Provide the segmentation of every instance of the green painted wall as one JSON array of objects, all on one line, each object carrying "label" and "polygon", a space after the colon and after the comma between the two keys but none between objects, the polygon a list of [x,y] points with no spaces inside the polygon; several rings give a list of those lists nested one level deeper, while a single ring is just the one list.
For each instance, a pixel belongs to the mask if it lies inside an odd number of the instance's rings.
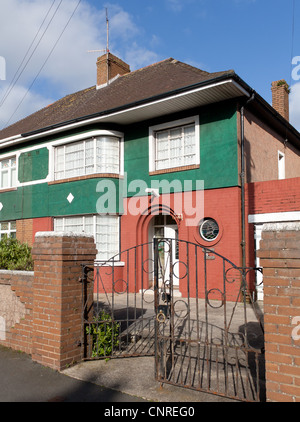
[{"label": "green painted wall", "polygon": [[[16,190],[0,193],[0,201],[3,207],[0,213],[0,221],[39,217],[102,213],[122,211],[122,200],[119,202],[119,191],[126,196],[132,196],[138,194],[147,194],[143,191],[128,191],[128,186],[137,179],[143,181],[146,186],[150,188],[152,180],[159,182],[164,180],[170,183],[177,179],[182,187],[184,180],[192,181],[191,189],[196,189],[196,180],[203,180],[205,189],[209,189],[233,186],[239,185],[236,102],[232,101],[166,117],[122,128],[112,128],[123,132],[125,136],[124,149],[125,160],[124,164],[125,176],[124,180],[114,179],[89,179],[58,184],[38,183],[33,185],[21,187]],[[168,173],[149,177],[149,155],[148,140],[149,126],[182,118],[198,114],[200,118],[200,169]],[[19,171],[18,178],[21,183],[45,179],[49,170],[49,150],[41,145],[41,148],[21,154],[19,160]],[[75,197],[70,204],[67,198],[70,193]]]},{"label": "green painted wall", "polygon": [[[43,183],[22,187],[14,191],[2,193],[0,196],[0,200],[3,205],[0,215],[0,221],[10,220],[51,216],[69,215],[113,212],[118,212],[119,206],[119,179],[108,179],[104,181],[100,179],[88,179],[80,181],[50,185]],[[74,198],[70,204],[67,198],[71,192]],[[110,188],[110,195],[106,194],[108,183]],[[105,185],[98,186],[99,182]],[[102,196],[104,191],[105,197]],[[101,186],[101,191],[98,190]]]},{"label": "green painted wall", "polygon": [[[149,123],[142,125],[136,125],[127,130],[125,138],[125,171],[128,177],[128,184],[137,179],[143,179],[150,188],[151,181],[156,180],[166,180],[170,182],[176,179],[181,181],[182,187],[184,180],[189,180],[193,181],[192,190],[196,187],[195,180],[203,180],[205,189],[210,189],[224,187],[234,186],[238,185],[238,160],[237,127],[236,106],[234,102],[208,107],[204,109],[194,110],[188,114],[177,115],[163,121],[171,121],[191,115],[199,114],[200,118],[200,168],[191,170],[168,173],[164,173],[160,175],[149,176],[149,154],[148,143]],[[150,123],[154,125],[159,121],[155,121]],[[136,195],[129,192],[129,196]]]},{"label": "green painted wall", "polygon": [[32,181],[45,179],[48,175],[49,169],[49,152],[47,148],[38,149],[20,154],[19,159],[19,166],[18,179],[20,183]]}]

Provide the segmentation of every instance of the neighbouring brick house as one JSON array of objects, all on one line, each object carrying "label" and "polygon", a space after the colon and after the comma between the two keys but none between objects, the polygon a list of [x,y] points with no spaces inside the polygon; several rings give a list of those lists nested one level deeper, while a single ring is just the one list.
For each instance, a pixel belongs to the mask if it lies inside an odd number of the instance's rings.
[{"label": "neighbouring brick house", "polygon": [[[110,53],[99,58],[97,62],[97,85],[63,98],[1,131],[0,136],[0,210],[1,234],[6,233],[32,245],[36,231],[84,231],[94,235],[98,250],[97,261],[102,262],[121,251],[160,236],[183,239],[214,250],[238,265],[255,266],[255,237],[259,231],[260,213],[286,213],[279,218],[299,218],[298,214],[285,214],[300,211],[295,189],[294,202],[285,201],[283,193],[290,191],[291,186],[299,186],[300,174],[300,134],[288,121],[288,98],[287,85],[281,81],[272,83],[274,109],[233,71],[209,73],[170,58],[130,73],[128,65]],[[189,201],[201,208],[201,216],[190,225],[188,212],[181,202],[183,193],[189,193]],[[134,200],[139,212],[130,212]],[[155,216],[150,210],[154,202],[156,206]],[[124,263],[120,262],[119,271],[125,271]]]}]

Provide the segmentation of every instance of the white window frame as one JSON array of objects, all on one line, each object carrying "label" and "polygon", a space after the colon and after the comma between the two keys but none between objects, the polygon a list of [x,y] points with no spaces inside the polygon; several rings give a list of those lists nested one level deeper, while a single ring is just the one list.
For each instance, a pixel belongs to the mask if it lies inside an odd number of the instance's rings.
[{"label": "white window frame", "polygon": [[[18,176],[17,155],[10,155],[8,156],[1,156],[0,163],[0,190],[14,188],[17,186]],[[4,171],[7,171],[8,168],[8,186],[2,186],[2,180]],[[8,160],[9,160],[9,167],[6,169],[2,169],[2,162]],[[15,169],[16,175],[15,179],[15,183],[12,182],[12,169]],[[11,163],[14,158],[16,164],[15,164],[14,168],[11,164]]]},{"label": "white window frame", "polygon": [[[95,130],[89,132],[83,133],[65,138],[54,141],[46,145],[49,149],[49,181],[54,181],[65,180],[63,179],[55,179],[55,150],[57,147],[81,141],[89,140],[93,138],[104,137],[110,137],[110,136],[119,138],[119,176],[124,176],[124,135],[122,132],[111,130]],[[100,172],[92,173],[93,174],[97,174]],[[109,171],[104,173],[109,174]],[[112,172],[111,172],[111,174],[117,174]]]},{"label": "white window frame", "polygon": [[193,162],[188,164],[184,164],[179,167],[184,167],[192,165],[200,165],[200,128],[199,115],[189,117],[169,122],[149,127],[149,172],[153,172],[158,171],[163,172],[163,171],[178,167],[167,167],[163,169],[157,170],[156,167],[156,133],[164,130],[175,129],[180,127],[187,126],[194,124],[195,128],[195,153]]},{"label": "white window frame", "polygon": [[[82,219],[82,230],[74,230],[74,234],[75,233],[85,232],[85,219],[88,217],[92,217],[93,223],[93,233],[89,234],[93,234],[96,245],[98,252],[96,258],[97,262],[105,262],[114,256],[117,262],[120,257],[114,255],[118,255],[120,252],[120,216],[115,214],[105,215],[103,217],[111,217],[115,218],[117,233],[117,244],[114,245],[114,250],[101,251],[97,243],[97,234],[102,234],[97,232],[97,219],[102,217],[101,215],[97,214],[87,214],[85,215],[73,215],[69,216],[54,217],[54,232],[73,232],[70,230],[66,230],[65,228],[67,220],[71,218],[78,218]],[[62,229],[57,229],[56,224],[59,220],[62,224]]]},{"label": "white window frame", "polygon": [[[120,174],[121,170],[121,166],[120,139],[118,136],[106,135],[107,136],[102,135],[102,136],[93,137],[68,143],[54,147],[54,180],[60,180],[75,177],[88,176],[92,174],[102,173],[109,174]],[[99,168],[99,164],[97,161],[97,142],[103,138],[114,138],[117,143],[118,141],[118,157],[119,161],[118,165],[118,169],[111,169],[107,168],[103,169]],[[84,158],[81,167],[78,168],[78,173],[71,176],[67,174],[66,159],[66,150],[68,146],[76,144],[79,145],[84,156]],[[86,147],[87,143],[93,141],[92,147],[93,153],[93,161],[92,165],[93,169],[91,172],[87,172],[87,166],[84,161],[86,157]],[[62,150],[63,160],[63,168],[60,170],[57,169],[57,156],[56,156],[58,149]],[[63,173],[62,176],[57,176],[58,172]]]},{"label": "white window frame", "polygon": [[285,154],[278,150],[278,179],[280,180],[285,179]]},{"label": "white window frame", "polygon": [[[2,238],[5,233],[8,237],[11,237],[11,235],[13,232],[16,236],[16,221],[1,221],[0,224],[0,239]],[[3,230],[2,228],[2,224],[8,224],[8,228],[7,230]],[[12,228],[12,225],[14,222],[15,228]],[[16,237],[15,235],[14,237]]]}]

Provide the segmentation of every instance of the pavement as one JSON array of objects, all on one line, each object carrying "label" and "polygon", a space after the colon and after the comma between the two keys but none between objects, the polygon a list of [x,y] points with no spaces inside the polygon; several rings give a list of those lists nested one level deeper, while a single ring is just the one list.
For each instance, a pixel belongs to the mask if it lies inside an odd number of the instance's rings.
[{"label": "pavement", "polygon": [[[161,385],[155,380],[154,363],[154,357],[121,357],[117,359],[84,361],[59,372],[32,361],[31,356],[0,346],[0,402],[86,402],[109,403],[123,403],[127,402],[144,403],[209,403],[234,402],[235,400],[182,387],[166,384]],[[244,310],[237,307],[236,312],[236,327],[231,324],[234,332],[239,332],[240,326],[240,321],[243,321],[243,315],[238,315]],[[215,331],[224,320],[223,312],[211,319]],[[216,338],[221,338],[221,333],[217,330],[215,334]],[[247,321],[256,321],[252,315]],[[250,322],[254,325],[259,324]]]},{"label": "pavement", "polygon": [[139,402],[144,400],[138,397],[134,397],[116,390],[105,388],[94,383],[75,378],[49,368],[32,361],[31,357],[25,353],[19,352],[0,346],[0,402],[103,402]]},{"label": "pavement", "polygon": [[173,402],[174,403],[232,402],[232,400],[213,395],[165,384],[162,388],[154,378],[154,357],[147,357],[112,359],[106,362],[102,360],[82,362],[61,372],[45,367],[33,361],[29,355],[0,346],[0,402],[62,402],[133,403],[137,406],[144,404]]}]

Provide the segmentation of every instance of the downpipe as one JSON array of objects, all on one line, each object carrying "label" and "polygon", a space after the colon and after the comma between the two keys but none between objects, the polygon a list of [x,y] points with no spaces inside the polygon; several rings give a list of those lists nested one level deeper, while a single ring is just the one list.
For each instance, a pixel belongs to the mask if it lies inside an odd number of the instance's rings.
[{"label": "downpipe", "polygon": [[[246,286],[245,274],[246,270],[246,250],[245,227],[245,126],[244,122],[245,116],[245,108],[249,103],[253,101],[255,97],[255,93],[252,93],[251,97],[242,105],[240,109],[241,129],[241,171],[240,175],[241,181],[241,207],[242,229],[242,238],[241,242],[242,252],[242,260],[243,282],[243,290],[245,290]],[[244,298],[246,296],[244,293]]]}]

